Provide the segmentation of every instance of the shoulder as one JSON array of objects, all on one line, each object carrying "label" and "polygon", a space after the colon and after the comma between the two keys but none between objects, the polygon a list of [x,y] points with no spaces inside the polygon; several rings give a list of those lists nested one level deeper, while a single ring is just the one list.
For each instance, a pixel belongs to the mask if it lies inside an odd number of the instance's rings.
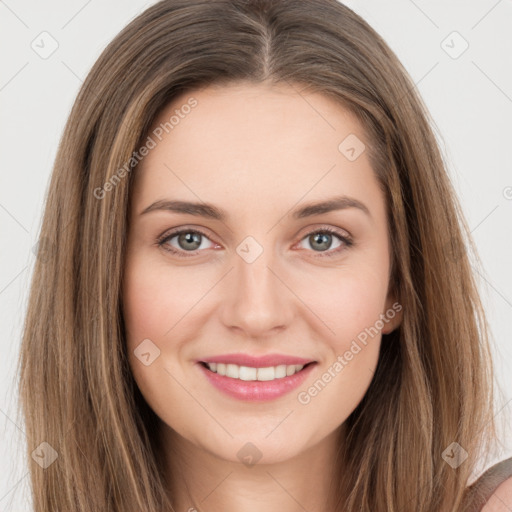
[{"label": "shoulder", "polygon": [[493,493],[488,500],[485,505],[482,509],[482,512],[504,512],[512,510],[512,477],[510,477],[500,484]]},{"label": "shoulder", "polygon": [[484,472],[468,489],[469,507],[468,512],[508,512],[512,511],[512,457],[495,464]]}]

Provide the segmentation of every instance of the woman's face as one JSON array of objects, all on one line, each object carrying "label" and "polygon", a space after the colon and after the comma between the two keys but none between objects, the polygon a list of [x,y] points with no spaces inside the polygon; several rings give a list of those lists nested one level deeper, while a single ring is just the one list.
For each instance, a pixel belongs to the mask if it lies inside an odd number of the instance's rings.
[{"label": "woman's face", "polygon": [[[376,367],[382,333],[392,332],[400,318],[394,297],[389,294],[390,254],[384,199],[364,148],[368,143],[360,124],[337,103],[318,93],[303,94],[284,86],[237,84],[203,89],[177,97],[156,121],[146,143],[147,153],[138,166],[133,186],[123,290],[123,303],[129,359],[133,375],[145,400],[177,439],[225,460],[270,463],[291,458],[336,435],[337,430],[364,397]],[[331,200],[333,208],[311,206]]]}]

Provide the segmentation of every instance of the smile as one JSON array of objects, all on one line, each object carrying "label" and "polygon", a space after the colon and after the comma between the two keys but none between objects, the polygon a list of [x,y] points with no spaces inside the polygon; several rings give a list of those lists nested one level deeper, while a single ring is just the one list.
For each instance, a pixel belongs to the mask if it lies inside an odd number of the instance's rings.
[{"label": "smile", "polygon": [[229,397],[248,402],[262,402],[276,399],[285,395],[302,385],[317,363],[311,362],[304,365],[297,364],[260,367],[241,366],[231,363],[201,362],[196,365],[206,378],[207,383],[211,384],[216,389]]}]

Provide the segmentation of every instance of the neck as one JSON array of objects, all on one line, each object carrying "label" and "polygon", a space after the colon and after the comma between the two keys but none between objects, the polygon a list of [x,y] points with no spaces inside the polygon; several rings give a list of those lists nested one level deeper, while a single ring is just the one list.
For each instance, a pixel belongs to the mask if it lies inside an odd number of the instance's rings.
[{"label": "neck", "polygon": [[337,493],[337,481],[339,473],[336,458],[340,436],[340,429],[336,430],[316,445],[290,459],[277,461],[271,464],[261,464],[247,465],[240,461],[227,460],[216,454],[208,452],[180,435],[162,423],[161,432],[165,453],[166,473],[169,479],[170,499],[176,512],[240,512],[254,512],[263,510],[267,512],[333,512]]}]

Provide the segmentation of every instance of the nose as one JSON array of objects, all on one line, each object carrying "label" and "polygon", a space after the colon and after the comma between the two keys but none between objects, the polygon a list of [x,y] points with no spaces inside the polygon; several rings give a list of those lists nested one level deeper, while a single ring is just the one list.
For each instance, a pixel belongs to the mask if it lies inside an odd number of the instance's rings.
[{"label": "nose", "polygon": [[270,249],[264,251],[253,261],[245,259],[237,254],[234,258],[234,266],[224,282],[221,317],[224,324],[227,328],[241,331],[246,338],[261,338],[285,328],[290,324],[294,313],[294,301],[297,297],[286,287],[286,277],[280,266],[276,264]]}]

